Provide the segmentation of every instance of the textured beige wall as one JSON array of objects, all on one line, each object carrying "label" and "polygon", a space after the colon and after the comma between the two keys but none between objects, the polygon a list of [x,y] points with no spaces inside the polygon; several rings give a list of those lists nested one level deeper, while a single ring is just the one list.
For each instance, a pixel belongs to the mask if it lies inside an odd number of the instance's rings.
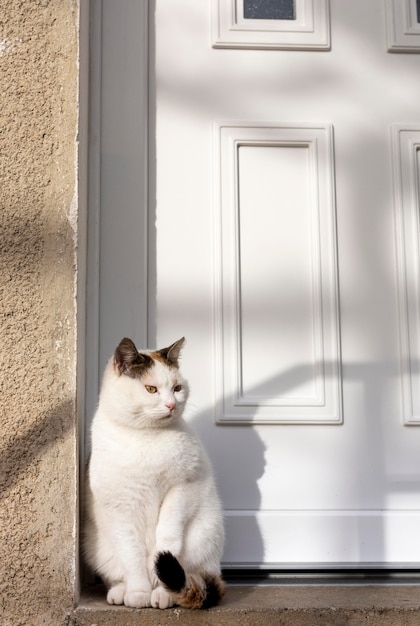
[{"label": "textured beige wall", "polygon": [[76,276],[77,196],[76,192],[78,79],[78,0],[0,0],[0,246],[1,260],[0,283],[0,413],[0,625],[7,626],[42,624],[56,626],[63,624],[74,599],[75,564],[77,543],[75,526],[76,478],[76,412],[75,408],[76,346],[75,280]]}]

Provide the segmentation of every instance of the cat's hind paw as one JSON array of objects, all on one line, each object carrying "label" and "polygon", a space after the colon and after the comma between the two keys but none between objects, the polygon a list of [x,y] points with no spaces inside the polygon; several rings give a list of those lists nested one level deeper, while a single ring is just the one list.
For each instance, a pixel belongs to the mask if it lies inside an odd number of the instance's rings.
[{"label": "cat's hind paw", "polygon": [[107,600],[108,604],[120,605],[124,603],[124,597],[126,588],[125,583],[122,582],[117,584],[110,588],[107,594]]},{"label": "cat's hind paw", "polygon": [[125,606],[133,608],[140,608],[151,607],[151,592],[133,591],[129,591],[124,596],[124,602]]},{"label": "cat's hind paw", "polygon": [[172,597],[168,592],[168,591],[161,586],[159,586],[153,590],[151,596],[151,604],[153,608],[166,609],[172,607],[174,604]]}]

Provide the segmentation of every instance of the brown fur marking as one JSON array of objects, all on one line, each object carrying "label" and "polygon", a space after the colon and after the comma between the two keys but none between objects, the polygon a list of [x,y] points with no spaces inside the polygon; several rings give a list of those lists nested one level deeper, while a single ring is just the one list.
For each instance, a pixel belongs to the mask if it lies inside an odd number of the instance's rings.
[{"label": "brown fur marking", "polygon": [[179,596],[179,604],[185,608],[196,609],[200,609],[202,606],[206,596],[206,592],[203,586],[204,581],[193,576],[189,576],[188,582],[188,586],[183,589]]},{"label": "brown fur marking", "polygon": [[204,578],[200,577],[189,576],[187,585],[178,593],[171,592],[176,601],[176,603],[185,608],[194,609],[210,608],[216,604],[223,596],[225,592],[225,584],[219,576],[210,576],[206,575]]},{"label": "brown fur marking", "polygon": [[166,366],[172,369],[176,369],[178,368],[161,354],[158,352],[152,351],[154,352],[150,352],[149,356],[153,359],[160,362]]}]

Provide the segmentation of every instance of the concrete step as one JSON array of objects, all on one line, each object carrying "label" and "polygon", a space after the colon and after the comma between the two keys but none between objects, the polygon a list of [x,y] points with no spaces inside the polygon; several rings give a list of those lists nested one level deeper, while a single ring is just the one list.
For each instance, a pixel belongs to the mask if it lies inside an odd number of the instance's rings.
[{"label": "concrete step", "polygon": [[420,626],[420,584],[391,583],[369,584],[306,584],[276,584],[252,586],[244,585],[228,585],[226,595],[219,606],[205,611],[195,611],[175,607],[167,610],[149,609],[138,610],[107,605],[104,598],[104,590],[97,590],[83,594],[80,602],[69,617],[68,626],[163,626],[179,624],[189,626],[228,626],[232,625],[249,626],[288,625],[299,626]]}]

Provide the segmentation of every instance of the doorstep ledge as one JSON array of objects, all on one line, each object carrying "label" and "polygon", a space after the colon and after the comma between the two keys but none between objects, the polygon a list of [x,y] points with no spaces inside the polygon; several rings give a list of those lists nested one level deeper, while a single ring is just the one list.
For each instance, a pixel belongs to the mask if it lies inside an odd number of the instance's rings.
[{"label": "doorstep ledge", "polygon": [[420,622],[420,585],[388,584],[373,585],[369,584],[351,585],[279,585],[266,586],[228,585],[225,597],[217,607],[204,611],[190,610],[177,607],[165,610],[153,609],[133,609],[107,605],[103,592],[89,591],[83,593],[79,604],[68,617],[66,626],[132,626],[140,624],[144,626],[162,626],[180,624],[187,626],[253,626],[277,624],[284,626],[324,626],[343,625],[356,626],[363,622],[373,626],[418,626]]}]

